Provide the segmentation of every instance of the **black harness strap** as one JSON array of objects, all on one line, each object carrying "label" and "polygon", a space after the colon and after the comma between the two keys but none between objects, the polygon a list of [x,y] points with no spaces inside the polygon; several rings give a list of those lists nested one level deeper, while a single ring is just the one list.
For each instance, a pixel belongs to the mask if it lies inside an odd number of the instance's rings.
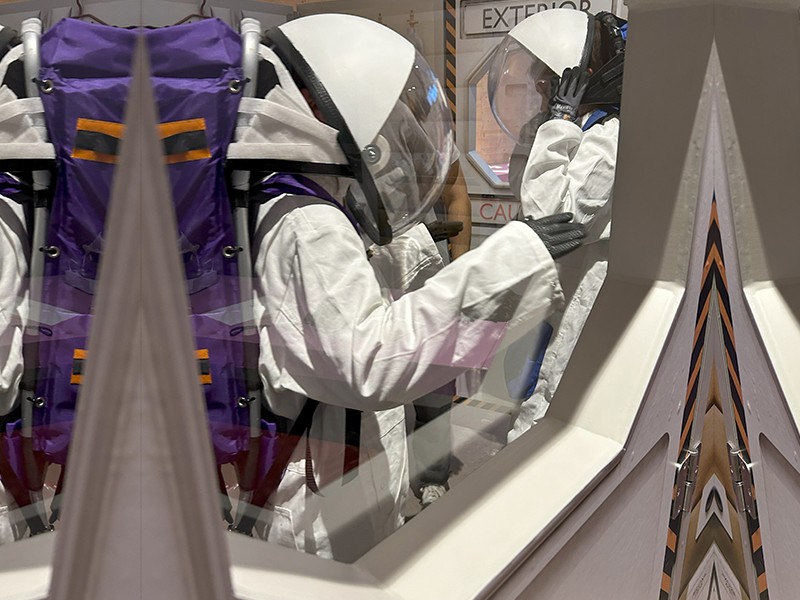
[{"label": "black harness strap", "polygon": [[222,510],[223,518],[227,523],[232,524],[234,521],[232,514],[232,504],[228,495],[227,489],[222,471],[222,465],[217,465],[217,475],[219,490],[222,497]]},{"label": "black harness strap", "polygon": [[62,500],[62,496],[65,479],[66,465],[62,465],[57,484],[55,490],[53,499],[51,503],[51,514],[48,522],[52,525],[60,518],[60,511]]},{"label": "black harness strap", "polygon": [[313,459],[311,451],[310,438],[310,427],[306,431],[306,441],[305,464],[305,479],[306,485],[312,493],[320,495],[320,491],[315,479],[313,471]]},{"label": "black harness strap", "polygon": [[[258,509],[263,508],[277,489],[287,465],[299,441],[310,428],[313,415],[320,402],[308,398],[286,437],[279,444],[278,451],[274,461],[265,476],[254,491],[251,504]],[[245,512],[237,525],[231,526],[231,530],[248,535],[252,535],[252,529],[257,521],[255,512]]]},{"label": "black harness strap", "polygon": [[[346,409],[345,426],[345,441],[343,463],[343,484],[349,482],[357,475],[360,455],[361,422],[362,412],[354,409]],[[320,490],[315,479],[313,471],[313,460],[310,443],[310,426],[306,431],[305,477],[308,488],[314,493],[320,495]]]},{"label": "black harness strap", "polygon": [[30,531],[31,536],[51,530],[42,520],[38,514],[27,509],[31,504],[31,498],[29,493],[24,484],[21,482],[9,461],[5,451],[5,442],[0,445],[0,480],[11,495],[17,505],[21,509]]},{"label": "black harness strap", "polygon": [[0,59],[6,55],[11,48],[19,43],[19,35],[17,31],[9,27],[3,27],[0,31]]},{"label": "black harness strap", "polygon": [[362,412],[354,409],[346,409],[345,442],[343,472],[343,483],[349,482],[357,475],[360,455],[361,422]]}]

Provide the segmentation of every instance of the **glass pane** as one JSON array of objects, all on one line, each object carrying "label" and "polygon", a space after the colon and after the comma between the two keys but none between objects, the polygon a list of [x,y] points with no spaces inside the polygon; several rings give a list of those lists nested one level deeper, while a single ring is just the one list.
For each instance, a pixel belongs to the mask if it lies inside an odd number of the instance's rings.
[{"label": "glass pane", "polygon": [[[6,508],[0,526],[9,525],[13,534],[3,542],[49,531],[60,524],[60,498],[66,481],[75,420],[89,357],[87,342],[92,324],[99,269],[104,250],[104,227],[123,123],[131,65],[130,58],[135,32],[120,29],[116,40],[96,35],[95,25],[75,20],[63,20],[43,32],[39,19],[30,19],[22,23],[24,53],[19,54],[19,39],[13,39],[7,51],[11,60],[0,87],[0,101],[12,111],[20,98],[40,97],[44,112],[29,103],[15,119],[5,119],[0,127],[4,143],[0,158],[11,172],[3,173],[0,224],[4,232],[3,318],[0,336],[3,362],[2,383],[7,401],[3,403],[3,436],[0,451],[0,472]],[[85,39],[81,48],[69,48],[61,42],[66,38]],[[91,59],[92,52],[104,55],[102,63]]]},{"label": "glass pane", "polygon": [[[417,173],[432,161],[406,160],[395,169],[391,150],[404,141],[413,155],[412,138],[383,139],[387,120],[409,75],[388,64],[404,53],[397,32],[416,43],[408,48],[408,69],[421,46],[432,63],[439,58],[427,43],[442,15],[435,11],[407,16],[397,12],[379,17],[393,32],[359,21],[293,21],[265,40],[275,53],[264,52],[267,62],[291,68],[294,78],[273,77],[276,87],[265,90],[266,99],[244,111],[228,157],[244,152],[248,139],[265,144],[249,166],[265,161],[258,178],[250,177],[249,197],[254,221],[252,247],[262,395],[257,458],[250,449],[231,461],[218,460],[221,486],[237,531],[305,552],[346,562],[355,560],[442,496],[542,416],[605,275],[613,166],[575,185],[593,189],[599,195],[564,199],[558,195],[571,187],[567,166],[575,157],[575,147],[544,167],[542,178],[521,183],[522,203],[535,219],[563,211],[565,201],[589,230],[586,245],[565,258],[553,247],[522,260],[518,249],[530,247],[529,232],[516,226],[499,228],[477,249],[452,261],[445,243],[449,232],[443,221],[459,221],[468,228],[470,199],[455,159],[438,210],[385,245],[378,245],[362,222],[372,216],[371,231],[385,210],[406,203],[427,173]],[[460,115],[474,114],[475,150],[501,181],[509,181],[509,157],[516,144],[497,123],[489,102],[488,64],[470,89],[475,107],[460,107]],[[556,123],[541,127],[537,139],[543,144],[566,125],[589,162],[616,145],[618,118],[612,110],[592,127],[587,122],[595,107],[583,107],[580,123]],[[276,162],[267,144],[290,139],[293,135],[316,150],[292,155],[314,167]],[[314,123],[300,133],[299,123],[309,115],[354,137],[352,145],[330,138],[331,150]],[[367,172],[391,173],[397,186],[381,186],[369,204]],[[373,71],[369,55],[348,54],[349,40],[362,39],[381,67]],[[524,163],[542,153],[530,137],[520,152]],[[348,177],[331,177],[347,169],[359,184],[358,203],[353,204]],[[348,61],[357,66],[346,81],[330,65]],[[386,99],[374,90],[396,89],[395,96]],[[360,90],[370,101],[354,101],[353,90]],[[554,289],[563,290],[568,302],[561,304]],[[307,12],[324,12],[325,6],[312,5]],[[229,323],[242,318],[230,310]],[[402,80],[394,87],[388,72]],[[336,43],[325,37],[336,30]],[[382,192],[404,197],[381,198]]]},{"label": "glass pane", "polygon": [[474,86],[475,110],[475,151],[482,157],[496,177],[501,181],[507,183],[508,181],[509,158],[514,147],[514,142],[499,126],[493,114],[490,106],[487,86],[489,77],[486,70]]},{"label": "glass pane", "polygon": [[[199,385],[203,392],[219,487],[221,525],[289,547],[342,561],[355,560],[445,493],[542,415],[540,400],[531,400],[540,370],[547,373],[550,397],[605,273],[612,164],[593,213],[576,198],[576,219],[592,223],[586,245],[565,261],[520,224],[498,229],[480,248],[461,258],[455,242],[464,230],[469,248],[470,202],[453,139],[446,94],[426,63],[438,60],[434,48],[440,12],[386,17],[399,34],[364,20],[333,21],[319,31],[307,21],[291,21],[248,54],[238,32],[215,19],[145,30],[162,143],[169,173],[195,345]],[[49,220],[26,220],[44,227],[44,239],[32,245],[43,270],[32,265],[23,393],[6,422],[7,474],[0,476],[9,492],[22,485],[21,505],[58,494],[85,363],[95,281],[103,250],[103,226],[128,86],[135,31],[68,19],[45,33],[38,93],[43,97],[49,134],[65,166],[44,186],[43,175],[29,176],[27,183],[52,192]],[[477,149],[499,179],[507,182],[512,141],[493,120],[486,71],[475,81]],[[540,181],[522,182],[521,197],[550,215],[563,209],[554,199],[565,185],[551,172]],[[582,136],[602,135],[615,147],[617,117],[612,114]],[[67,57],[53,41],[65,31],[86,44]],[[380,246],[373,234],[401,222],[403,234]],[[25,305],[23,284],[8,285],[10,305]],[[346,79],[336,70],[351,45],[347,58],[360,66]],[[582,302],[560,307],[558,289],[569,298],[577,288]],[[57,512],[58,502],[44,505],[42,531]],[[23,206],[11,197],[9,208],[25,223]],[[9,325],[10,338],[22,336],[22,319]],[[563,330],[569,339],[556,353],[552,344]],[[91,60],[99,45],[109,61]],[[11,187],[27,181],[7,176]],[[441,197],[430,212],[426,200]],[[547,352],[561,357],[549,364]]]}]

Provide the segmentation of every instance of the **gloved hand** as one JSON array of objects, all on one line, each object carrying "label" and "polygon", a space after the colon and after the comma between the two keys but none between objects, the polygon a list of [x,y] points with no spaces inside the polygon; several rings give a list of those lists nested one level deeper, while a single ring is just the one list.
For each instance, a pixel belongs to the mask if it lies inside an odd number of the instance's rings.
[{"label": "gloved hand", "polygon": [[554,260],[576,249],[582,245],[586,232],[584,225],[571,222],[573,213],[559,213],[538,219],[526,217],[522,221],[530,226],[543,242]]},{"label": "gloved hand", "polygon": [[425,224],[434,242],[444,241],[459,234],[462,230],[464,225],[459,221],[442,221],[438,220]]},{"label": "gloved hand", "polygon": [[552,88],[552,94],[549,104],[550,119],[562,119],[576,122],[578,118],[578,111],[589,82],[589,73],[577,67],[565,69],[559,81],[555,82],[556,76]]}]

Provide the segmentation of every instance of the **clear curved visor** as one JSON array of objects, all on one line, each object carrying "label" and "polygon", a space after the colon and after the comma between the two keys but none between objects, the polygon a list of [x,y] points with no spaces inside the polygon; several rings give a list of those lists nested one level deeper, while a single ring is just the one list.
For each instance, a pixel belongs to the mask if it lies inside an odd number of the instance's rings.
[{"label": "clear curved visor", "polygon": [[547,65],[526,49],[514,38],[506,36],[494,53],[489,70],[488,92],[491,109],[500,126],[515,142],[520,142],[521,130],[539,114],[548,110],[548,104],[551,94],[552,78],[556,75]]},{"label": "clear curved visor", "polygon": [[[375,139],[361,151],[363,163],[370,176],[378,197],[371,204],[368,199],[370,183],[354,184],[350,189],[355,214],[368,218],[369,224],[362,223],[372,239],[378,241],[377,232],[383,216],[394,236],[404,232],[421,221],[441,195],[454,154],[452,120],[441,85],[423,57],[417,52],[415,62],[400,98]],[[384,215],[375,214],[376,210],[384,211]]]}]

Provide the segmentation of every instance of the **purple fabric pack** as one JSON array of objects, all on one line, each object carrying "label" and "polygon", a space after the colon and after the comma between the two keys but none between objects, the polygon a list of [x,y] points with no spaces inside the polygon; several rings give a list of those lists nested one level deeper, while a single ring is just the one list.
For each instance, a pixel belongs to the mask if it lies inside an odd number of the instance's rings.
[{"label": "purple fabric pack", "polygon": [[124,133],[124,112],[131,80],[132,60],[138,36],[145,35],[162,140],[179,228],[178,243],[183,260],[195,334],[199,376],[205,394],[217,463],[230,462],[248,449],[249,410],[238,402],[247,392],[242,372],[245,366],[245,340],[235,251],[237,244],[224,173],[225,150],[233,137],[242,84],[240,36],[218,19],[155,30],[127,30],[65,18],[42,35],[40,79],[48,133],[57,153],[58,169],[46,243],[59,251],[45,259],[36,394],[45,399],[44,406],[34,409],[34,448],[50,462],[65,463],[86,355],[97,269],[104,246],[103,229],[119,145]]}]

